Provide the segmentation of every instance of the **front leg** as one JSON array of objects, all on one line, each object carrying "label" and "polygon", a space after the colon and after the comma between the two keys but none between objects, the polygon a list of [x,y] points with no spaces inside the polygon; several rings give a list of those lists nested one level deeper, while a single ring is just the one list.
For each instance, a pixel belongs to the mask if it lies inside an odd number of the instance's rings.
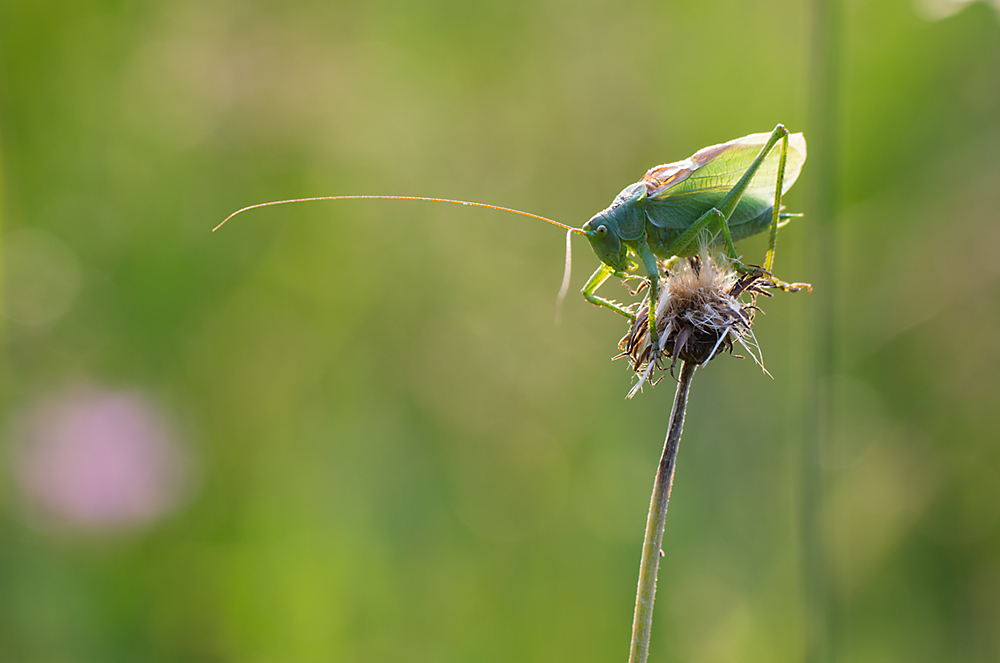
[{"label": "front leg", "polygon": [[628,318],[630,322],[634,322],[636,316],[620,304],[611,300],[601,297],[595,295],[596,290],[604,283],[609,276],[614,275],[620,278],[627,278],[629,275],[623,272],[619,272],[602,262],[600,266],[594,273],[580,291],[586,300],[595,305],[608,308]]}]

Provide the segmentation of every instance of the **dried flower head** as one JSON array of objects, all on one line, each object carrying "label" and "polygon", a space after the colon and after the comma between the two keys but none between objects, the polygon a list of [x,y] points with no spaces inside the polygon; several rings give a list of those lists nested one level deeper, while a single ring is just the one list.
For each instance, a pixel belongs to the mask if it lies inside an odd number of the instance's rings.
[{"label": "dried flower head", "polygon": [[763,369],[762,358],[751,328],[757,295],[771,296],[764,288],[769,285],[762,272],[740,275],[720,258],[714,258],[707,253],[679,261],[660,281],[660,291],[656,309],[656,325],[659,347],[655,355],[649,338],[648,305],[640,309],[629,331],[619,344],[620,356],[627,356],[639,380],[629,393],[631,398],[657,369],[664,370],[664,360],[669,357],[671,371],[677,359],[702,365],[724,351],[732,352],[735,343],[741,344]]}]

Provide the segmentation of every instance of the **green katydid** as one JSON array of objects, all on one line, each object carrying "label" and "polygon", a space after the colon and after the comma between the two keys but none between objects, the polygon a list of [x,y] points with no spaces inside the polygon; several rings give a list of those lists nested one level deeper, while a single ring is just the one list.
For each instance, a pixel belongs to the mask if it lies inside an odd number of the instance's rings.
[{"label": "green katydid", "polygon": [[[623,306],[595,294],[598,287],[611,275],[627,279],[640,263],[648,274],[650,311],[654,311],[658,293],[659,270],[657,258],[668,260],[695,255],[702,245],[724,243],[738,270],[748,271],[739,260],[733,241],[770,229],[769,245],[762,270],[773,285],[795,291],[806,284],[787,284],[772,276],[777,229],[783,216],[780,211],[782,195],[793,185],[806,159],[806,143],[802,133],[790,134],[780,123],[770,134],[758,133],[702,149],[686,160],[654,167],[640,181],[625,188],[608,208],[591,218],[582,229],[602,263],[584,286],[582,293],[589,302],[618,312],[633,321],[635,315]],[[655,315],[648,315],[652,347],[658,348]],[[774,149],[780,140],[782,146],[776,155]]]},{"label": "green katydid", "polygon": [[[650,302],[657,302],[659,271],[658,259],[672,260],[697,254],[702,246],[722,243],[738,269],[749,271],[739,260],[733,242],[770,229],[769,244],[761,273],[775,286],[794,291],[805,284],[787,284],[772,276],[777,229],[793,215],[780,213],[782,196],[794,183],[806,158],[806,144],[802,133],[791,134],[780,124],[770,133],[754,134],[699,150],[691,158],[651,168],[642,180],[625,188],[608,208],[591,218],[582,228],[575,228],[534,214],[488,204],[440,198],[369,195],[326,196],[267,202],[249,206],[232,213],[216,229],[241,212],[264,206],[322,200],[379,199],[443,202],[495,209],[539,219],[567,229],[566,272],[560,299],[568,286],[570,263],[570,234],[585,235],[602,263],[581,290],[584,298],[596,305],[610,309],[634,321],[636,315],[624,306],[594,294],[607,277],[630,278],[641,264],[647,272]],[[656,347],[655,315],[649,317],[652,346]]]}]

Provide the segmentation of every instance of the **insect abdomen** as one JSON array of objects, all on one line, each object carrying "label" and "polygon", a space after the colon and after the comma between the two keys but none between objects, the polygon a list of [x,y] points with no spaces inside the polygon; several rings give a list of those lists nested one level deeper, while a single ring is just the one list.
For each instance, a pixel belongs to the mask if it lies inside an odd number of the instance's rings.
[{"label": "insect abdomen", "polygon": [[[734,242],[747,237],[766,231],[772,221],[773,209],[772,205],[763,210],[756,216],[741,223],[729,226]],[[716,239],[717,243],[725,241],[720,234]]]}]

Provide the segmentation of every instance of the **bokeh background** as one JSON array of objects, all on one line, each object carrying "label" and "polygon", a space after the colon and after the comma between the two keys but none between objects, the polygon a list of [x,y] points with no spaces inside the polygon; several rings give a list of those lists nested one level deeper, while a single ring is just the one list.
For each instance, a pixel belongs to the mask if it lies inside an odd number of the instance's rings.
[{"label": "bokeh background", "polygon": [[[722,357],[696,376],[665,535],[652,653],[656,661],[1000,661],[1000,75],[1000,4],[851,0],[827,9],[792,0],[675,2],[542,0],[317,2],[2,0],[0,7],[0,238],[3,277],[0,436],[0,661],[19,662],[625,661],[648,497],[673,394],[670,378],[629,402],[630,371],[614,356],[624,323],[572,295],[557,328],[552,319],[562,266],[563,233],[531,219],[469,208],[398,202],[313,203],[254,211],[212,235],[211,228],[235,208],[271,199],[332,194],[392,194],[455,197],[517,207],[579,226],[652,165],[685,157],[700,147],[784,123],[817,139],[787,205],[808,212],[779,235],[777,266],[782,278],[814,282],[816,292],[769,299],[755,328],[772,380],[751,362]],[[574,291],[598,263],[584,242],[576,243]],[[757,237],[740,245],[749,259],[764,254]]]}]

